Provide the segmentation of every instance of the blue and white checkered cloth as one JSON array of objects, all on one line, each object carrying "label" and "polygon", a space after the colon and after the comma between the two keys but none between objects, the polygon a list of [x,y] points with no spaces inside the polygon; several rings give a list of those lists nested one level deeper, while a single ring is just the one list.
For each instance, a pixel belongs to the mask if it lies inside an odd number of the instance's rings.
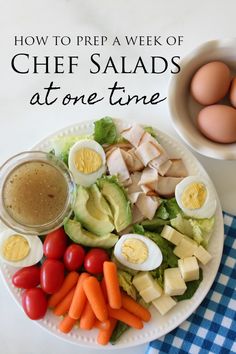
[{"label": "blue and white checkered cloth", "polygon": [[224,213],[224,222],[225,238],[223,254],[218,274],[207,296],[198,308],[189,318],[173,331],[157,340],[152,341],[149,345],[146,354],[165,354],[169,353],[174,354],[221,354],[236,353],[236,260],[236,218],[228,214]]}]

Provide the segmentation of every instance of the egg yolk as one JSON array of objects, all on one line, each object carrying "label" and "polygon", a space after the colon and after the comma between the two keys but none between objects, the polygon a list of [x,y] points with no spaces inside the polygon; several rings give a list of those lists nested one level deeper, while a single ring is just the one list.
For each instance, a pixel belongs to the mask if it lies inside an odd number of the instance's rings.
[{"label": "egg yolk", "polygon": [[141,241],[137,239],[128,239],[124,241],[121,251],[125,259],[131,263],[138,264],[139,264],[143,263],[148,257],[148,249],[144,242]]},{"label": "egg yolk", "polygon": [[30,248],[28,241],[22,236],[20,235],[12,235],[4,242],[3,247],[3,255],[6,260],[13,261],[19,261],[23,259],[29,254]]},{"label": "egg yolk", "polygon": [[97,171],[102,165],[102,159],[100,155],[95,150],[88,148],[81,148],[75,153],[74,160],[75,166],[79,172],[81,172],[85,174],[90,174]]},{"label": "egg yolk", "polygon": [[184,190],[181,198],[183,206],[188,209],[196,209],[201,208],[204,204],[206,200],[207,195],[207,191],[205,185],[201,183],[193,183],[189,185],[184,189]]}]

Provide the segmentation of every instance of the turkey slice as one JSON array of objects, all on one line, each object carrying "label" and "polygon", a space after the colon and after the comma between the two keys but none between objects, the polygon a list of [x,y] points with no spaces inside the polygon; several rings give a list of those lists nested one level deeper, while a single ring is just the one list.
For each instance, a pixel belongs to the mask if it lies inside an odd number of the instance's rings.
[{"label": "turkey slice", "polygon": [[143,193],[144,194],[140,194],[137,201],[135,205],[136,205],[139,210],[144,217],[149,219],[150,220],[154,217],[156,210],[160,203],[160,202],[158,198],[153,196],[147,196]]},{"label": "turkey slice", "polygon": [[186,168],[184,164],[182,159],[171,159],[172,164],[165,174],[166,176],[177,177],[184,177],[188,176],[188,173]]},{"label": "turkey slice", "polygon": [[146,167],[142,172],[141,178],[139,182],[140,185],[143,185],[148,184],[154,182],[156,182],[158,179],[158,174],[157,170],[149,167]]},{"label": "turkey slice", "polygon": [[136,192],[128,194],[128,197],[132,204],[135,204],[139,196],[142,192],[140,191],[138,192]]},{"label": "turkey slice", "polygon": [[129,185],[127,190],[128,194],[134,193],[137,192],[142,192],[142,190],[140,186],[139,187],[139,182],[141,178],[141,172],[134,172],[134,173],[130,175],[130,177],[132,181],[133,182]]},{"label": "turkey slice", "polygon": [[183,178],[177,177],[165,177],[159,176],[158,181],[157,188],[157,192],[160,196],[168,198],[173,197],[175,194],[175,189],[177,185],[177,184],[181,182]]},{"label": "turkey slice", "polygon": [[137,148],[135,152],[138,157],[142,162],[145,165],[143,166],[147,166],[148,163],[158,157],[161,153],[159,149],[153,143],[149,142],[145,142],[145,143],[140,144],[138,148]]},{"label": "turkey slice", "polygon": [[121,135],[127,140],[135,147],[138,147],[139,144],[141,139],[145,132],[145,131],[142,127],[135,123],[133,124],[132,124],[131,128],[122,132]]},{"label": "turkey slice", "polygon": [[134,205],[132,209],[132,224],[139,223],[144,220],[144,217],[136,205]]},{"label": "turkey slice", "polygon": [[122,155],[120,148],[117,148],[117,149],[113,151],[107,159],[107,164],[110,175],[117,175],[120,181],[122,182],[128,180],[130,177],[130,175]]},{"label": "turkey slice", "polygon": [[133,172],[142,170],[144,167],[143,163],[141,162],[135,154],[134,149],[132,149],[128,151],[121,150],[123,158],[124,158],[126,164],[129,171],[129,172]]},{"label": "turkey slice", "polygon": [[167,161],[161,164],[158,169],[158,173],[162,176],[166,175],[166,174],[169,170],[172,164],[172,161],[171,160],[167,160]]}]

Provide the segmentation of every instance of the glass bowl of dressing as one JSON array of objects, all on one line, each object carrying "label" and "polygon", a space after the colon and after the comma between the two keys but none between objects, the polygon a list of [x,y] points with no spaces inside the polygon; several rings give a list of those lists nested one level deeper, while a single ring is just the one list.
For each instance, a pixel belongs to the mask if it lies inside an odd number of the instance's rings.
[{"label": "glass bowl of dressing", "polygon": [[33,235],[39,235],[46,234],[62,226],[66,218],[68,218],[72,212],[73,205],[75,200],[76,188],[72,175],[66,165],[52,154],[40,151],[30,151],[28,152],[23,152],[12,157],[3,164],[0,169],[0,189],[1,193],[0,204],[0,218],[5,225],[18,232]]}]

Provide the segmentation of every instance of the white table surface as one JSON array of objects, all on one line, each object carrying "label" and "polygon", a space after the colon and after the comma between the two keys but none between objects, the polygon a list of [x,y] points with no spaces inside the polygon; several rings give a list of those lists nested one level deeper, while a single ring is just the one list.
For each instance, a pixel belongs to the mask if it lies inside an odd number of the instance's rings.
[{"label": "white table surface", "polygon": [[[30,0],[1,1],[0,21],[1,25],[1,40],[0,71],[1,75],[0,112],[0,163],[12,155],[27,149],[46,136],[66,126],[82,120],[94,119],[107,115],[153,124],[173,136],[177,136],[171,124],[167,102],[156,105],[130,105],[122,107],[112,106],[105,102],[94,105],[65,107],[58,105],[38,107],[29,105],[29,100],[33,93],[49,84],[51,80],[63,87],[63,92],[70,92],[76,94],[88,94],[95,91],[101,93],[116,81],[125,86],[128,93],[149,94],[159,91],[166,97],[169,77],[168,73],[159,76],[139,74],[134,75],[124,74],[100,74],[94,75],[88,74],[88,56],[96,52],[101,53],[104,62],[111,55],[118,60],[121,55],[127,55],[131,64],[139,55],[146,61],[152,55],[163,55],[167,57],[178,55],[182,57],[200,43],[208,40],[235,36],[235,16],[236,4],[235,0],[222,1],[220,0],[196,1],[181,0],[177,1],[165,0],[128,1],[120,0],[116,2],[107,0],[49,0],[34,1]],[[0,330],[1,354],[39,354],[43,352],[60,354],[65,353],[84,353],[83,348],[65,343],[47,333],[30,321],[16,305],[9,295],[1,280],[0,283],[0,301],[1,305]],[[72,37],[79,35],[105,35],[109,37],[131,35],[184,36],[183,44],[178,47],[109,47],[77,47],[72,45],[68,47],[14,47],[14,35],[68,35]],[[28,53],[32,55],[79,55],[81,68],[75,75],[18,75],[11,70],[10,62],[13,55],[20,52]],[[219,161],[207,158],[194,153],[204,166],[215,184],[223,209],[236,215],[236,161]],[[117,354],[140,354],[145,352],[146,344],[132,349],[116,350]],[[87,354],[95,353],[95,350],[86,349]]]}]

